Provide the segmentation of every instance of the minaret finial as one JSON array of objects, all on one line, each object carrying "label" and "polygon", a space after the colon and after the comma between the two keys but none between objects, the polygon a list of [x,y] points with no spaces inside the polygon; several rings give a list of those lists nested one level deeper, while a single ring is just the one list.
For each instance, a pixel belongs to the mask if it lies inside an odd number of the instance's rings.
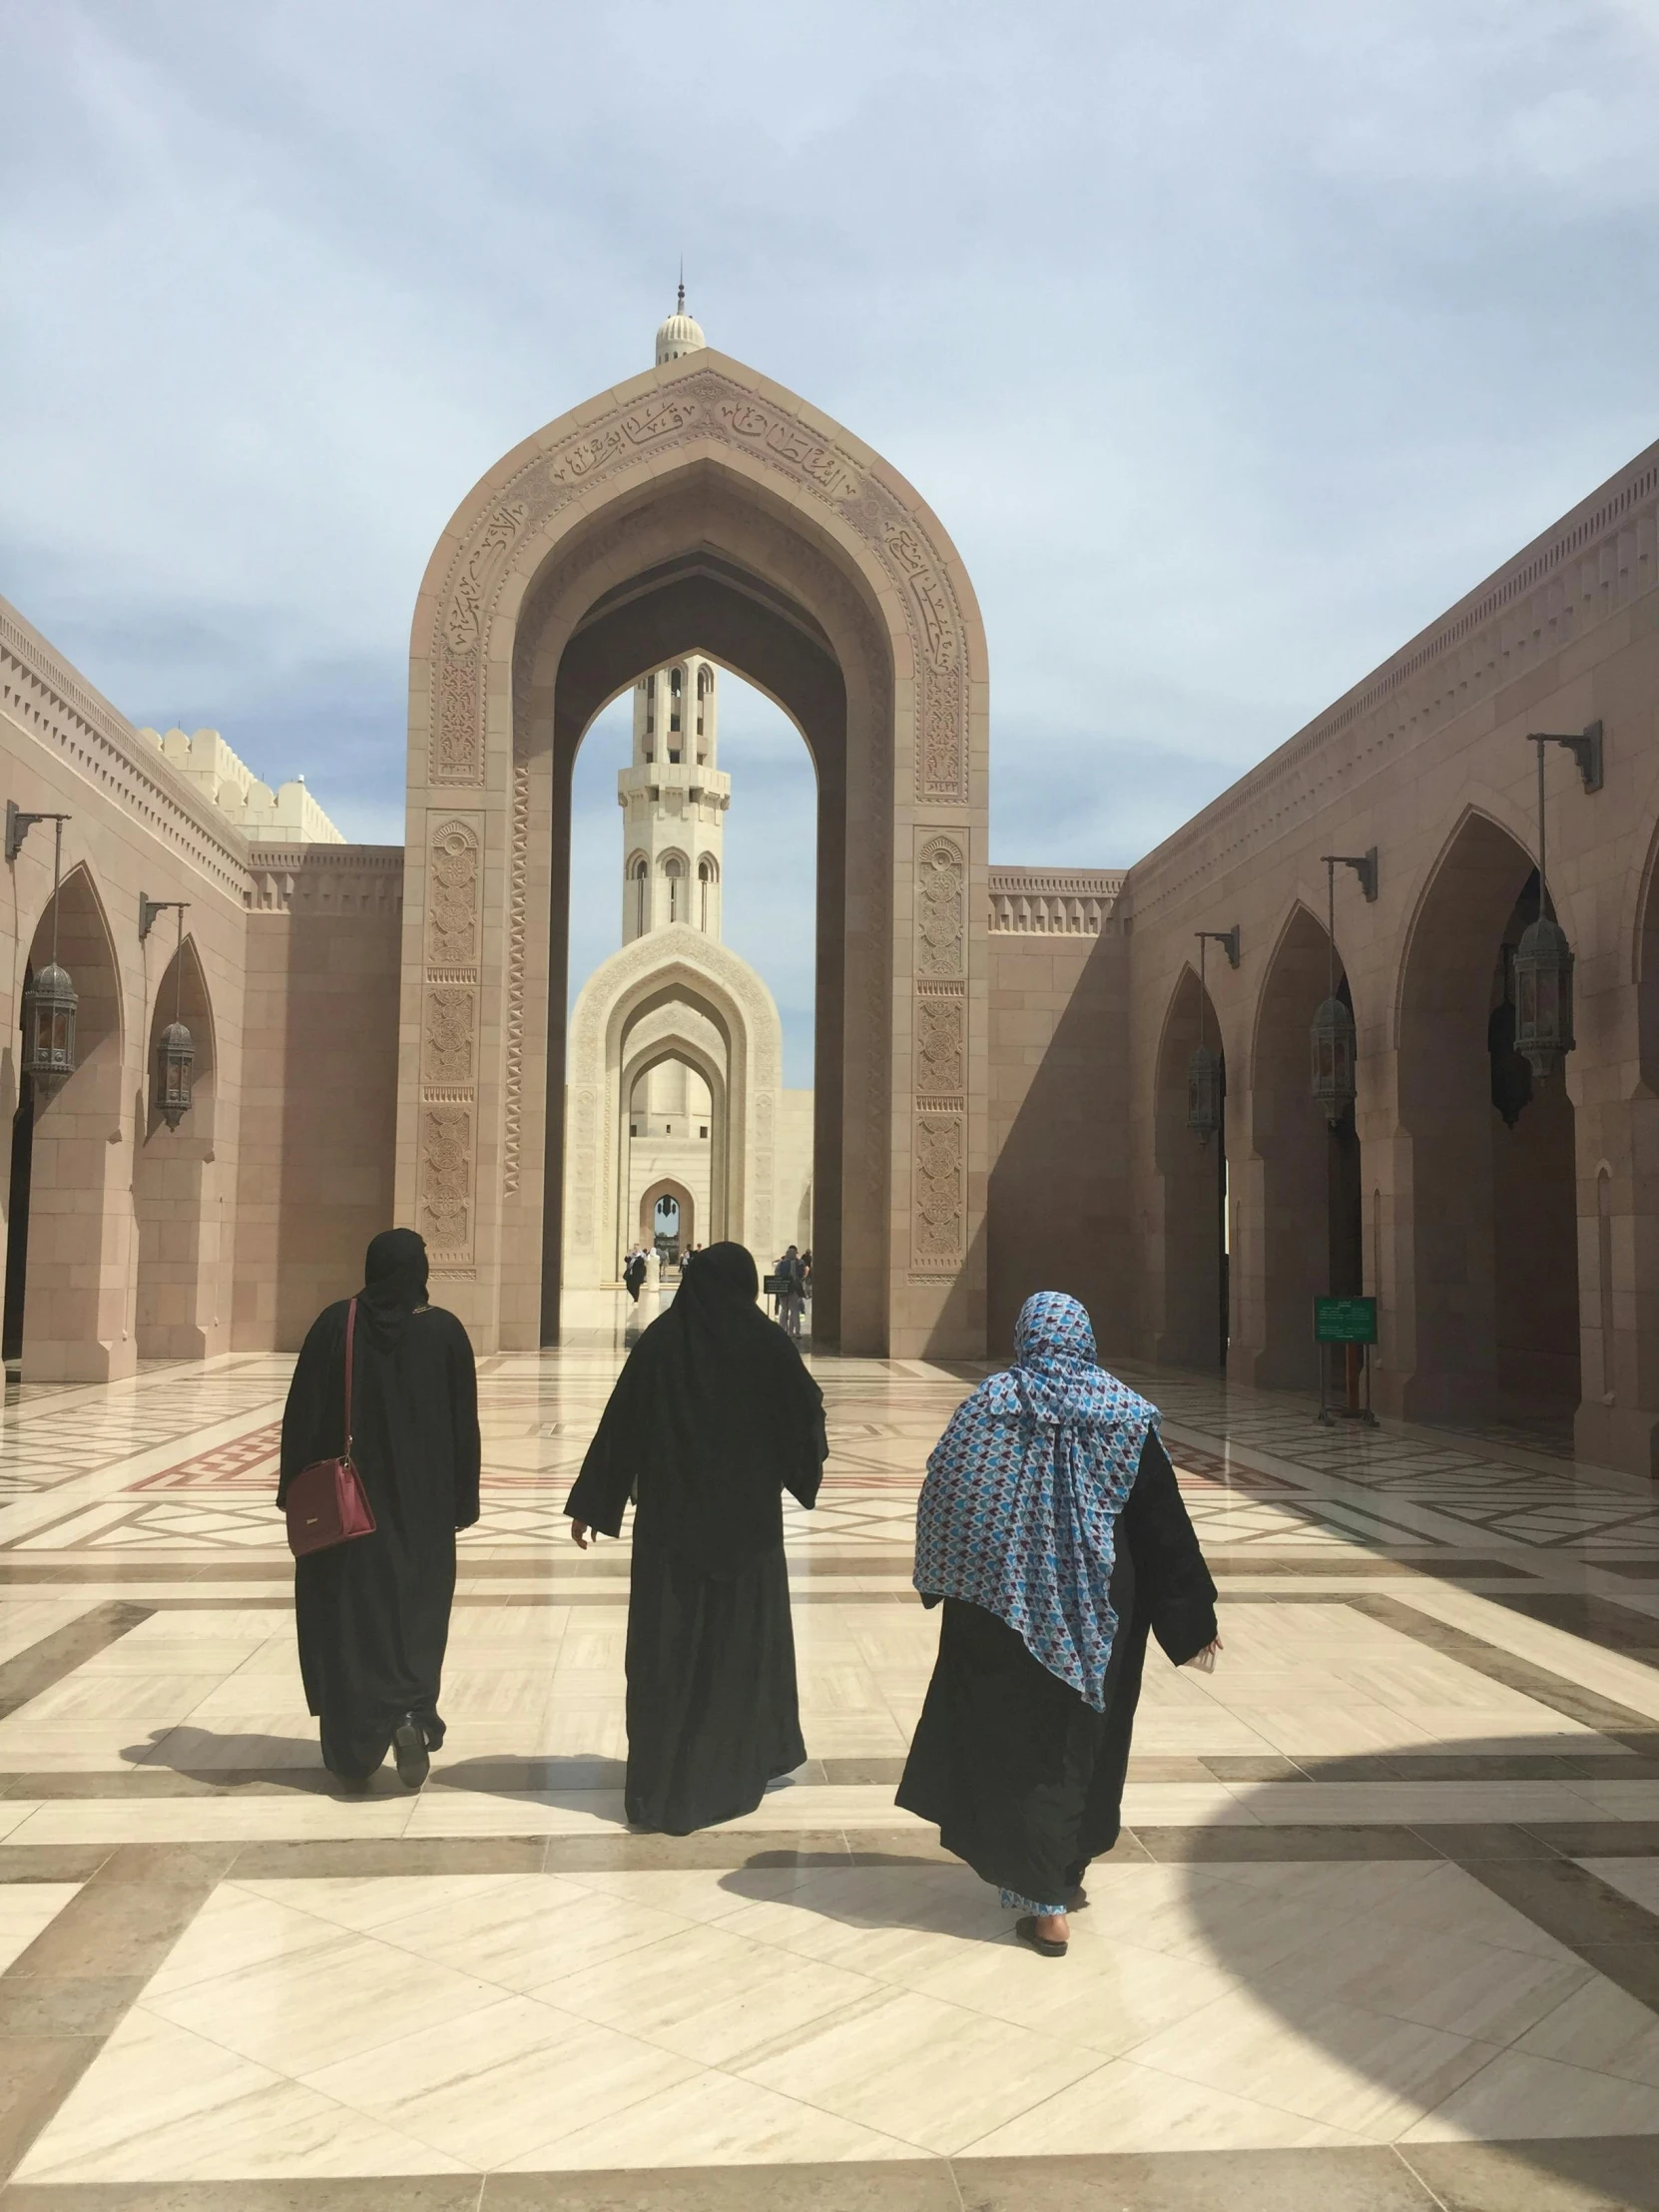
[{"label": "minaret finial", "polygon": [[684,279],[684,259],[682,254],[680,261],[678,289],[677,312],[684,314],[686,289]]}]

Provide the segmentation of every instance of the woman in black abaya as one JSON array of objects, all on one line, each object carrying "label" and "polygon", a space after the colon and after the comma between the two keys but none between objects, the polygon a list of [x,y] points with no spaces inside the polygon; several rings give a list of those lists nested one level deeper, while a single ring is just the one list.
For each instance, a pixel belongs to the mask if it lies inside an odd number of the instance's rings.
[{"label": "woman in black abaya", "polygon": [[[421,1786],[445,1728],[436,1708],[455,1583],[455,1533],[478,1519],[480,1454],[474,1362],[469,1340],[456,1316],[427,1304],[427,1253],[420,1237],[407,1229],[377,1235],[368,1247],[355,1324],[352,1402],[353,1458],[375,1518],[375,1532],[295,1559],[295,1607],[300,1663],[309,1711],[319,1718],[323,1762],[343,1783],[360,1787],[393,1749],[399,1777],[409,1789]],[[311,1327],[299,1355],[283,1416],[278,1507],[298,1470],[342,1451],[346,1300],[327,1307]]]},{"label": "woman in black abaya", "polygon": [[743,1246],[722,1242],[702,1251],[684,1273],[673,1304],[641,1336],[619,1378],[567,1504],[574,1540],[585,1550],[591,1530],[617,1537],[629,1498],[636,1500],[626,1656],[628,1755],[625,1806],[631,1824],[680,1835],[743,1815],[758,1806],[768,1783],[804,1762],[783,1535],[782,1490],[813,1506],[827,1452],[822,1394],[785,1332],[759,1309],[756,1262]]}]

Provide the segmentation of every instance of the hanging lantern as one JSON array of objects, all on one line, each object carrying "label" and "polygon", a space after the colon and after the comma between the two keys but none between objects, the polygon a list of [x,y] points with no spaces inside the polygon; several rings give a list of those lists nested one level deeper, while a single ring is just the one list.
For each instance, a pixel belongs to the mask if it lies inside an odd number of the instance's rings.
[{"label": "hanging lantern", "polygon": [[52,1097],[74,1071],[78,998],[68,972],[53,960],[36,972],[24,993],[22,1072],[31,1078],[37,1098],[44,1102]]},{"label": "hanging lantern", "polygon": [[195,1055],[195,1046],[190,1030],[182,1021],[176,1020],[165,1027],[158,1040],[156,1056],[155,1109],[165,1121],[169,1130],[176,1132],[183,1117],[190,1109],[192,1101],[192,1072]]},{"label": "hanging lantern", "polygon": [[1223,1069],[1220,1057],[1201,1043],[1194,1050],[1189,1061],[1187,1126],[1205,1146],[1221,1126]]},{"label": "hanging lantern", "polygon": [[1353,1014],[1341,996],[1333,993],[1317,1009],[1311,1028],[1312,1066],[1312,1095],[1323,1109],[1330,1127],[1337,1128],[1356,1101],[1357,1032]]},{"label": "hanging lantern", "polygon": [[1543,911],[1525,930],[1514,955],[1513,970],[1516,1002],[1514,1048],[1530,1063],[1535,1079],[1544,1080],[1558,1069],[1566,1053],[1574,1049],[1573,1020],[1573,971],[1575,958],[1563,929]]}]

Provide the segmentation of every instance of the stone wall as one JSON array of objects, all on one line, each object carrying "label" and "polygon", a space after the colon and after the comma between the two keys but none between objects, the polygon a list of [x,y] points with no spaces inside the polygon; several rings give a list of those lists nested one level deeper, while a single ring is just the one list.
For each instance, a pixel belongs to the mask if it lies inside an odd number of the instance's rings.
[{"label": "stone wall", "polygon": [[990,869],[989,955],[990,1167],[987,1218],[990,1352],[994,1358],[1009,1352],[1019,1306],[1036,1289],[1068,1291],[1088,1306],[1103,1355],[1123,1342],[1128,1325],[1126,1158],[1119,1136],[1127,1106],[1127,949],[1114,911],[1124,878],[1117,871]]},{"label": "stone wall", "polygon": [[403,852],[397,847],[327,845],[284,850],[262,848],[254,865],[247,925],[248,992],[242,1170],[239,1182],[235,1343],[239,1349],[294,1348],[319,1308],[359,1287],[365,1243],[392,1222]]}]

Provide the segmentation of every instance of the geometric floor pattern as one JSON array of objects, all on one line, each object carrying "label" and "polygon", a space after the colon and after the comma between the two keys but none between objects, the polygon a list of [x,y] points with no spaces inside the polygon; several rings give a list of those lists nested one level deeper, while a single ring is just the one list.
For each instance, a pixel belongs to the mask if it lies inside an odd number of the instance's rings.
[{"label": "geometric floor pattern", "polygon": [[832,1450],[819,1509],[786,1515],[808,1762],[742,1823],[686,1840],[633,1836],[620,1809],[628,1542],[574,1551],[560,1507],[624,1354],[620,1335],[596,1331],[554,1352],[482,1362],[483,1517],[464,1539],[443,1707],[450,1733],[426,1791],[341,1800],[325,1786],[293,1659],[289,1567],[272,1497],[286,1359],[154,1369],[122,1386],[13,1389],[0,1416],[0,2149],[7,2207],[1358,2207],[1659,2205],[1659,1514],[1651,1485],[1528,1450],[1509,1434],[1318,1427],[1302,1400],[1126,1368],[1154,1401],[1222,1595],[1224,1651],[1213,1675],[1149,1664],[1117,1853],[1096,1869],[1063,1965],[1015,1947],[997,1900],[891,1801],[937,1637],[908,1584],[914,1501],[928,1450],[976,1373],[913,1362],[820,1359]]}]

